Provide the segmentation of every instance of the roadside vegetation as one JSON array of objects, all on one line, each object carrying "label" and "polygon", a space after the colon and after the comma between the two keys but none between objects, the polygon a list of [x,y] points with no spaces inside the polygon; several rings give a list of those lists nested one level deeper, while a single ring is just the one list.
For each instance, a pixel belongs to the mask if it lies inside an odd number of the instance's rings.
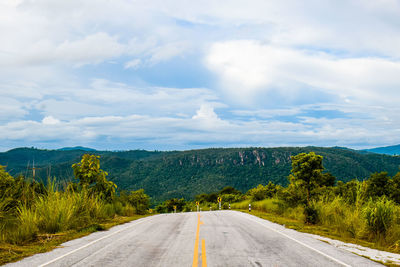
[{"label": "roadside vegetation", "polygon": [[140,218],[148,212],[150,198],[141,190],[128,192],[124,191],[116,195],[116,185],[107,179],[108,174],[101,169],[98,156],[85,154],[80,162],[72,165],[76,181],[67,183],[63,185],[56,184],[53,180],[49,180],[46,185],[35,181],[30,181],[21,176],[15,178],[10,175],[0,165],[0,264],[39,252],[43,252],[50,249],[67,240],[79,237],[94,231],[103,230],[113,225],[126,222],[133,219]]},{"label": "roadside vegetation", "polygon": [[390,178],[386,172],[374,173],[367,180],[361,181],[353,180],[346,183],[339,181],[335,183],[335,177],[324,170],[321,156],[311,152],[297,155],[292,157],[292,169],[289,179],[290,183],[287,188],[270,183],[266,186],[260,185],[256,188],[249,190],[245,196],[245,200],[232,204],[233,208],[247,210],[250,202],[253,210],[259,211],[269,214],[269,219],[288,225],[292,228],[320,234],[395,252],[400,252],[400,172]]}]

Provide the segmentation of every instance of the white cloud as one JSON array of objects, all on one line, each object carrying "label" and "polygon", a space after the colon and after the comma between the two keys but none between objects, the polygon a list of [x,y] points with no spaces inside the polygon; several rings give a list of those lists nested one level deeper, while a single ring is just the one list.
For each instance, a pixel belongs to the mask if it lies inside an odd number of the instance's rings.
[{"label": "white cloud", "polygon": [[201,105],[200,109],[196,111],[196,116],[195,114],[192,118],[194,119],[203,120],[203,119],[208,120],[218,121],[219,119],[213,108],[207,105]]},{"label": "white cloud", "polygon": [[61,123],[59,122],[61,121],[51,116],[47,116],[42,119],[42,123],[46,125],[53,125]]},{"label": "white cloud", "polygon": [[277,47],[250,40],[218,42],[212,46],[206,59],[206,65],[220,77],[220,86],[239,101],[252,101],[260,92],[270,91],[290,97],[295,91],[300,91],[305,87],[316,89],[323,92],[338,96],[343,99],[351,99],[371,104],[377,101],[381,104],[391,102],[400,98],[400,80],[397,76],[400,72],[400,62],[376,58],[337,58],[328,54]]},{"label": "white cloud", "polygon": [[112,147],[112,142],[133,142],[147,148],[152,149],[169,144],[173,146],[190,148],[192,144],[200,143],[209,144],[219,144],[223,146],[236,146],[251,145],[268,146],[291,145],[348,145],[356,147],[372,143],[371,138],[376,143],[382,144],[396,140],[398,132],[394,124],[387,125],[382,121],[359,119],[338,119],[303,117],[300,122],[285,122],[273,120],[244,121],[223,119],[219,118],[212,108],[202,106],[192,118],[184,118],[140,115],[120,116],[88,117],[63,121],[48,117],[44,119],[42,123],[31,121],[18,121],[0,126],[0,138],[17,142],[25,141],[33,143],[45,140],[52,140],[57,143],[75,143],[90,142],[95,145],[102,136],[106,136]]}]

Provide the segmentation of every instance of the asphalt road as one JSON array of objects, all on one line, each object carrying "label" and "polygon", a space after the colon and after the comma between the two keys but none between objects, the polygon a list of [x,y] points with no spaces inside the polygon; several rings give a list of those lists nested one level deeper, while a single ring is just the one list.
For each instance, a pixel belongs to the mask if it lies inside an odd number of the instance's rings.
[{"label": "asphalt road", "polygon": [[234,211],[213,211],[213,212],[166,214],[151,216],[122,225],[114,227],[108,231],[94,233],[86,237],[66,242],[59,248],[47,253],[38,254],[7,266],[155,266],[246,266],[324,266],[383,266],[367,259],[345,251],[306,235],[283,227],[247,214]]}]

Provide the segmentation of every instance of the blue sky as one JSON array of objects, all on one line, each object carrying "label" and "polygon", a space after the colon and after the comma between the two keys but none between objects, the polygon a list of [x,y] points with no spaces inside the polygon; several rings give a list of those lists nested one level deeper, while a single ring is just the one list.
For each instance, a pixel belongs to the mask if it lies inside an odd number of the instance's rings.
[{"label": "blue sky", "polygon": [[400,143],[400,4],[398,0],[352,1],[257,1],[185,1],[72,0],[64,1],[41,0],[1,0],[0,5],[0,143],[0,151],[23,146],[43,148],[56,148],[81,145],[101,149],[125,149],[176,150],[211,147],[268,146],[345,146],[353,148],[366,148]]}]

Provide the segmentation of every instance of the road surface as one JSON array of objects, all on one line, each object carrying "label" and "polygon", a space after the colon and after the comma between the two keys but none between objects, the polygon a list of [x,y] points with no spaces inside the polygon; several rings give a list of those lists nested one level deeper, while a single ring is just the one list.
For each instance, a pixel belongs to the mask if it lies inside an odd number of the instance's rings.
[{"label": "road surface", "polygon": [[303,266],[383,266],[372,261],[335,247],[304,234],[283,227],[251,215],[235,211],[212,211],[212,212],[164,214],[143,218],[126,224],[114,227],[108,231],[97,232],[85,237],[64,243],[61,247],[47,253],[39,254],[5,266],[143,266],[211,266]]}]

